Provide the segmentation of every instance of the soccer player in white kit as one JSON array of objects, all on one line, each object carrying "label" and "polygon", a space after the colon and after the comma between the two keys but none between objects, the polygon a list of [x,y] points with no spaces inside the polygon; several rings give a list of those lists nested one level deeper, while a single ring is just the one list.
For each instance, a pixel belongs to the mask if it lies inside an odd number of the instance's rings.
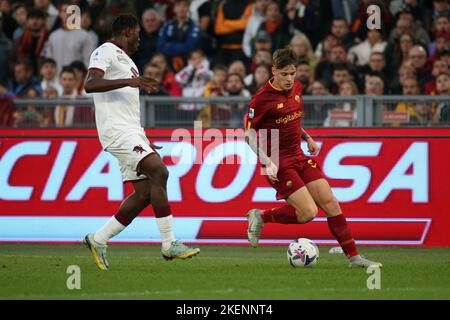
[{"label": "soccer player in white kit", "polygon": [[136,51],[139,45],[139,22],[133,15],[124,14],[118,16],[112,24],[113,39],[99,46],[91,55],[88,72],[85,83],[85,89],[87,93],[92,93],[94,101],[96,123],[100,141],[104,149],[112,154],[118,159],[123,180],[133,182],[134,192],[123,201],[117,213],[98,230],[85,236],[84,242],[93,255],[96,264],[100,270],[108,270],[109,266],[106,257],[107,242],[126,228],[143,209],[152,204],[155,214],[162,241],[161,253],[166,260],[177,258],[184,259],[192,257],[201,251],[197,248],[190,248],[174,238],[172,217],[167,197],[166,187],[168,176],[168,171],[155,149],[159,148],[149,142],[140,123],[140,113],[139,90],[142,89],[148,92],[158,91],[159,84],[156,80],[139,75],[138,68],[128,55]]}]

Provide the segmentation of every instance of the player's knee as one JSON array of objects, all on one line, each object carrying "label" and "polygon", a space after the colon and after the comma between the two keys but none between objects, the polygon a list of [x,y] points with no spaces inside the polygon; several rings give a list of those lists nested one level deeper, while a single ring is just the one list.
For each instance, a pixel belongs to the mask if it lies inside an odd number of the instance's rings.
[{"label": "player's knee", "polygon": [[147,188],[149,189],[141,190],[138,192],[136,192],[136,195],[139,201],[142,202],[148,202],[148,204],[151,200],[151,192],[150,188]]},{"label": "player's knee", "polygon": [[154,181],[163,185],[165,185],[167,181],[169,176],[169,172],[165,165],[160,165],[154,169],[152,173],[152,177]]},{"label": "player's knee", "polygon": [[331,197],[325,201],[324,202],[321,207],[322,207],[326,214],[329,215],[337,214],[341,212],[339,204],[336,198],[334,197],[335,196]]},{"label": "player's knee", "polygon": [[318,213],[318,209],[317,206],[313,205],[312,205],[305,208],[304,208],[300,211],[297,210],[296,213],[297,215],[297,219],[299,223],[306,223],[312,220],[316,217]]}]

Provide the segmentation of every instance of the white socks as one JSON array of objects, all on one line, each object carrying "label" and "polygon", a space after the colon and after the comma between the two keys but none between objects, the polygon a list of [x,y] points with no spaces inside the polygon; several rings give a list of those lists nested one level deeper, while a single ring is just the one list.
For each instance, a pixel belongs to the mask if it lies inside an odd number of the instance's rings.
[{"label": "white socks", "polygon": [[[126,228],[125,226],[118,222],[116,218],[113,216],[97,231],[94,234],[94,240],[101,244],[106,244],[110,239],[118,234]],[[162,249],[166,250],[170,248],[171,242],[175,240],[173,232],[173,219],[172,215],[161,218],[156,218],[157,225],[160,232],[162,244]]]},{"label": "white socks", "polygon": [[97,230],[94,234],[94,240],[99,243],[102,244],[107,244],[108,241],[113,237],[118,234],[123,230],[127,228],[119,222],[117,220],[113,215],[98,231]]},{"label": "white socks", "polygon": [[171,215],[161,218],[156,218],[157,225],[159,229],[161,237],[162,244],[162,248],[165,250],[169,249],[172,241],[176,240],[175,239],[173,232],[173,222],[172,215]]}]

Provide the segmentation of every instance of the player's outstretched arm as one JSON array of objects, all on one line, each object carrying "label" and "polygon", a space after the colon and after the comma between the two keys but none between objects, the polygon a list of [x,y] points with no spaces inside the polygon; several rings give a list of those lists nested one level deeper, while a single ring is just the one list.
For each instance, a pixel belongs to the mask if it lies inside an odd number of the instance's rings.
[{"label": "player's outstretched arm", "polygon": [[258,139],[257,132],[253,129],[247,129],[245,133],[246,141],[257,156],[260,162],[265,166],[267,175],[272,182],[278,181],[277,177],[277,173],[278,169],[277,167],[271,160],[267,155],[258,145]]},{"label": "player's outstretched arm", "polygon": [[111,80],[103,78],[104,72],[94,69],[89,69],[85,82],[85,90],[87,93],[100,92],[104,92],[113,90],[129,86],[142,89],[150,93],[153,92],[157,92],[159,89],[159,82],[151,78],[142,76],[126,79],[117,79]]}]

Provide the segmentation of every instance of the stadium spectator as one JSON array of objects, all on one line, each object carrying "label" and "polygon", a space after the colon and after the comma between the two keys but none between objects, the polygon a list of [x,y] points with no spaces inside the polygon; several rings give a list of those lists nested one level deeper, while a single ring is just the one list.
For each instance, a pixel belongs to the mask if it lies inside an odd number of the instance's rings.
[{"label": "stadium spectator", "polygon": [[12,94],[9,92],[7,87],[5,83],[0,82],[0,127],[10,127],[13,125],[14,119],[14,103]]},{"label": "stadium spectator", "polygon": [[349,70],[345,64],[336,64],[333,69],[332,80],[330,91],[333,94],[339,94],[340,89],[343,83],[346,82],[353,80]]},{"label": "stadium spectator", "polygon": [[279,3],[272,1],[267,7],[266,9],[264,22],[262,22],[258,29],[258,31],[262,30],[266,31],[269,35],[271,39],[272,45],[272,51],[283,47],[288,44],[292,34],[288,28],[288,24],[284,21],[283,16],[280,12]]},{"label": "stadium spectator", "polygon": [[[240,97],[250,97],[251,95],[249,91],[245,87],[244,81],[240,74],[236,73],[229,73],[226,80],[225,85],[225,96]],[[243,103],[237,103],[229,106],[230,116],[230,121],[229,126],[234,128],[238,128],[242,127],[246,110],[247,104]]]},{"label": "stadium spectator", "polygon": [[389,42],[394,43],[403,33],[407,32],[414,35],[416,40],[423,45],[427,46],[430,42],[430,38],[427,32],[421,25],[420,21],[416,21],[415,17],[411,10],[410,6],[404,6],[401,11],[397,15],[397,19],[396,28],[393,29],[389,37]]},{"label": "stadium spectator", "polygon": [[[38,109],[35,105],[27,105],[23,107],[17,108],[14,114],[14,127],[40,127],[44,122],[44,117],[42,113]],[[30,99],[35,99],[40,97],[39,93],[33,87],[29,87],[26,91],[23,98]]]},{"label": "stadium spectator", "polygon": [[29,63],[25,62],[17,62],[14,67],[14,80],[11,86],[11,92],[14,96],[19,97],[24,97],[29,88],[35,88],[37,92],[41,93],[42,89],[40,85],[33,75],[33,71],[32,67]]},{"label": "stadium spectator", "polygon": [[42,56],[45,57],[54,59],[57,63],[58,74],[61,71],[62,67],[68,65],[73,61],[81,61],[86,65],[88,65],[91,54],[95,48],[91,37],[88,32],[82,29],[69,29],[70,25],[66,23],[69,16],[66,12],[68,4],[62,4],[60,11],[60,18],[62,27],[52,32],[49,37],[42,52]]},{"label": "stadium spectator", "polygon": [[138,50],[132,55],[132,59],[135,63],[142,74],[144,71],[144,67],[149,63],[150,57],[157,51],[158,37],[160,28],[162,22],[158,12],[154,9],[151,8],[144,11],[141,18],[141,23],[142,27],[139,34],[140,42]]},{"label": "stadium spectator", "polygon": [[318,42],[316,26],[316,14],[314,5],[312,4],[310,0],[288,0],[284,9],[284,17],[287,21],[290,29],[293,29],[295,34],[303,35],[308,38],[308,42],[312,43],[315,46]]},{"label": "stadium spectator", "polygon": [[383,95],[384,93],[385,86],[383,78],[380,74],[373,73],[371,74],[366,75],[365,80],[365,88],[364,93],[367,95]]},{"label": "stadium spectator", "polygon": [[[328,115],[328,111],[334,107],[334,105],[330,103],[320,102],[315,102],[311,104],[304,104],[305,120],[312,125],[319,126],[323,124]],[[330,93],[325,82],[322,80],[317,80],[317,78],[307,90],[312,96],[326,96],[330,95]]]},{"label": "stadium spectator", "polygon": [[165,89],[162,82],[163,78],[163,73],[160,67],[156,64],[148,63],[144,68],[144,75],[154,79],[158,81],[160,85],[159,91],[151,93],[147,93],[146,91],[142,90],[141,89],[141,94],[146,95],[163,96],[167,96],[169,95],[167,91]]},{"label": "stadium spectator", "polygon": [[86,93],[84,89],[84,81],[86,77],[87,73],[87,71],[86,67],[82,61],[74,61],[68,66],[74,71],[75,77],[76,86],[77,94],[81,96],[86,95]]},{"label": "stadium spectator", "polygon": [[0,0],[0,16],[2,17],[3,23],[3,31],[7,37],[10,41],[13,37],[14,32],[19,25],[13,16],[13,11],[11,3],[11,0]]},{"label": "stadium spectator", "polygon": [[[324,127],[346,127],[353,126],[356,122],[357,117],[356,110],[356,105],[349,101],[340,103],[333,109],[329,110],[328,115],[324,122]],[[356,95],[358,94],[358,87],[354,81],[348,81],[341,82],[338,91],[339,95],[344,97]],[[346,118],[348,117],[352,120]]]},{"label": "stadium spectator", "polygon": [[236,73],[240,75],[244,80],[247,75],[247,73],[246,68],[244,62],[240,60],[236,60],[231,63],[228,68],[228,74],[232,74]]},{"label": "stadium spectator", "polygon": [[[395,107],[395,112],[402,112],[408,114],[408,122],[404,125],[427,125],[433,119],[432,112],[432,107],[422,102],[401,102]],[[405,96],[417,95],[421,94],[418,82],[415,78],[408,78],[403,83],[403,89],[402,94]],[[394,124],[392,125],[396,126],[399,124]]]},{"label": "stadium spectator", "polygon": [[252,15],[253,5],[250,0],[225,0],[220,2],[217,11],[214,30],[217,37],[218,45],[219,50],[216,57],[216,62],[222,64],[228,65],[231,61],[238,60],[244,60],[245,56],[242,49],[242,42],[247,23]]},{"label": "stadium spectator", "polygon": [[[76,125],[81,126],[92,125],[94,121],[94,112],[93,107],[68,105],[58,105],[54,111],[54,125],[57,127],[64,127]],[[60,83],[63,90],[60,97],[65,98],[76,98],[78,95],[75,71],[69,66],[64,66],[60,73]]]},{"label": "stadium spectator", "polygon": [[[436,110],[435,115],[435,119],[437,123],[449,125],[450,121],[450,102],[446,101],[438,104]],[[450,96],[450,75],[447,73],[443,73],[438,75],[436,79],[436,85],[438,94],[442,96]]]},{"label": "stadium spectator", "polygon": [[50,0],[34,0],[34,8],[41,11],[46,13],[46,29],[52,31],[57,21],[59,15],[60,15],[57,9]]},{"label": "stadium spectator", "polygon": [[39,64],[39,57],[49,36],[49,32],[46,26],[45,21],[46,13],[36,9],[31,9],[28,13],[26,27],[22,35],[16,41],[14,45],[14,57],[16,61],[28,61],[36,71]]},{"label": "stadium spectator", "polygon": [[[214,126],[221,126],[220,119],[224,119],[226,115],[229,115],[229,107],[221,104],[209,104],[204,106],[197,116],[197,120],[202,121],[202,127],[208,128],[214,125]],[[205,88],[203,95],[205,97],[213,97],[224,96],[225,92],[225,83],[227,76],[227,70],[226,66],[218,64],[214,66],[212,79],[208,82]]]},{"label": "stadium spectator", "polygon": [[446,17],[448,18],[450,14],[450,3],[446,0],[433,0],[433,8],[430,10],[428,10],[425,21],[425,26],[427,30],[432,30],[433,28],[433,23],[434,21],[436,27],[436,18],[441,17]]},{"label": "stadium spectator", "polygon": [[259,64],[255,69],[251,75],[251,79],[252,79],[250,84],[248,87],[251,94],[253,95],[267,83],[271,76],[271,71],[269,66],[265,64]]},{"label": "stadium spectator", "polygon": [[297,34],[292,37],[290,41],[290,45],[297,56],[299,61],[304,61],[308,62],[309,66],[313,69],[316,65],[316,58],[310,42],[308,38],[305,35],[301,34]]},{"label": "stadium spectator", "polygon": [[439,59],[442,54],[445,50],[450,48],[450,32],[444,31],[440,31],[435,33],[435,47],[434,54],[429,56],[428,61],[433,62],[437,59]]},{"label": "stadium spectator", "polygon": [[[405,96],[415,95],[419,95],[420,94],[420,90],[419,85],[417,79],[413,78],[408,78],[403,81],[402,86],[403,84],[402,94]],[[395,108],[395,112],[400,113],[407,113],[408,115],[408,119],[411,119],[411,117],[415,117],[416,115],[415,107],[415,103],[407,102],[401,102],[397,104]],[[394,122],[393,126],[398,126],[399,124]]]},{"label": "stadium spectator", "polygon": [[338,40],[335,36],[331,34],[327,34],[322,42],[322,46],[320,47],[319,45],[316,47],[315,54],[317,61],[325,61],[330,59],[331,50],[334,46],[339,44]]},{"label": "stadium spectator", "polygon": [[367,35],[365,40],[361,43],[350,48],[348,55],[348,61],[349,61],[357,66],[363,66],[368,64],[370,56],[372,52],[384,52],[387,43],[383,40],[381,30],[376,29],[372,29],[367,31]]},{"label": "stadium spectator", "polygon": [[[434,23],[434,27],[432,33],[435,37],[437,33],[443,32],[450,32],[450,19],[448,15],[440,15],[435,18]],[[431,55],[435,54],[436,50],[436,42],[434,41],[428,45],[428,51],[430,55]]]},{"label": "stadium spectator", "polygon": [[310,64],[306,61],[300,61],[297,65],[296,80],[300,82],[302,84],[303,88],[303,94],[308,96],[309,92],[307,90],[312,82],[313,79]]},{"label": "stadium spectator", "polygon": [[177,72],[185,66],[187,58],[190,52],[201,46],[200,27],[189,18],[189,10],[190,0],[176,0],[174,7],[175,18],[165,23],[161,29],[159,35],[157,47],[157,51],[164,54],[169,59],[169,63],[174,71]]},{"label": "stadium spectator", "polygon": [[424,87],[426,82],[430,80],[431,66],[427,59],[427,53],[424,47],[417,45],[410,49],[408,57],[411,61],[411,65],[415,68],[416,72],[417,79],[419,83],[419,86],[422,90]]},{"label": "stadium spectator", "polygon": [[211,16],[212,12],[211,4],[209,0],[192,0],[190,6],[190,17],[200,28],[201,47],[202,49],[208,57],[213,57],[216,52],[215,43],[213,43],[212,30]]},{"label": "stadium spectator", "polygon": [[[330,34],[335,38],[336,42],[342,44],[347,51],[354,43],[353,37],[350,32],[348,24],[345,18],[334,18],[332,22]],[[324,41],[320,42],[317,46],[315,54],[318,59],[322,59],[323,55],[326,50],[325,45],[325,38]],[[330,46],[333,47],[333,45]]]},{"label": "stadium spectator", "polygon": [[342,44],[337,44],[331,49],[330,56],[329,60],[322,60],[317,66],[315,70],[315,79],[319,79],[323,80],[330,86],[332,82],[332,78],[333,72],[335,65],[340,64],[347,64],[347,53],[345,48]]},{"label": "stadium spectator", "polygon": [[[187,66],[178,72],[175,77],[178,82],[183,88],[183,97],[202,97],[206,84],[210,81],[212,74],[210,69],[209,62],[203,51],[200,49],[196,49],[190,53]],[[196,110],[201,109],[202,106],[197,104],[180,104],[179,109],[182,110]]]},{"label": "stadium spectator", "polygon": [[42,61],[39,74],[41,78],[41,82],[40,85],[44,92],[49,88],[53,88],[57,91],[57,95],[62,94],[62,88],[59,82],[57,75],[57,70],[56,61],[50,58],[46,58]]},{"label": "stadium spectator", "polygon": [[256,35],[254,39],[254,52],[259,52],[257,51],[264,50],[270,52],[272,52],[272,40],[269,34],[264,30],[259,30]]},{"label": "stadium spectator", "polygon": [[254,47],[254,42],[260,26],[265,20],[265,14],[268,4],[272,1],[268,0],[256,0],[253,7],[252,12],[245,29],[242,45],[242,49],[247,58],[251,58],[256,51]]},{"label": "stadium spectator", "polygon": [[13,6],[13,17],[16,21],[18,25],[14,31],[12,38],[13,42],[14,41],[20,37],[21,37],[26,27],[27,19],[27,8],[24,3],[16,2]]},{"label": "stadium spectator", "polygon": [[445,60],[441,59],[440,60],[436,60],[434,61],[431,75],[432,75],[432,79],[428,81],[425,85],[424,93],[427,95],[435,95],[437,94],[436,83],[436,78],[439,74],[444,73],[449,73],[449,68]]},{"label": "stadium spectator", "polygon": [[408,60],[409,52],[416,43],[414,36],[410,33],[406,32],[396,40],[394,44],[388,44],[385,50],[385,59],[387,63],[387,68],[386,68],[389,72],[388,77],[392,73],[399,69],[399,67],[403,64]]},{"label": "stadium spectator", "polygon": [[99,42],[99,38],[96,32],[92,29],[93,25],[92,19],[92,15],[91,11],[87,9],[83,9],[81,12],[81,28],[85,30],[89,35],[91,37],[91,41],[94,47],[97,47]]},{"label": "stadium spectator", "polygon": [[0,65],[3,66],[0,70],[0,83],[6,83],[9,79],[10,75],[8,66],[9,58],[11,53],[12,47],[12,43],[7,37],[3,31],[3,20],[1,14],[0,17]]},{"label": "stadium spectator", "polygon": [[168,63],[166,58],[163,54],[157,53],[151,58],[150,63],[155,64],[159,66],[161,70],[163,77],[162,84],[165,91],[171,96],[182,96],[182,89],[180,85],[175,78],[175,74],[169,68]]},{"label": "stadium spectator", "polygon": [[403,83],[404,83],[406,79],[408,79],[412,78],[417,79],[416,71],[414,67],[413,67],[409,64],[405,63],[400,67],[398,72],[398,76],[394,77],[393,81],[391,82],[390,89],[390,93],[393,94],[401,94],[403,89]]},{"label": "stadium spectator", "polygon": [[371,53],[368,64],[364,66],[358,68],[358,77],[359,77],[358,81],[362,83],[364,82],[364,78],[366,74],[375,72],[380,73],[385,77],[385,78],[390,79],[389,72],[386,68],[386,62],[384,54],[380,52],[375,51]]},{"label": "stadium spectator", "polygon": [[349,0],[345,1],[339,0],[331,0],[332,10],[333,16],[335,17],[344,18],[346,22],[348,25],[352,25],[353,21],[356,19],[358,11],[359,5],[360,0]]}]

